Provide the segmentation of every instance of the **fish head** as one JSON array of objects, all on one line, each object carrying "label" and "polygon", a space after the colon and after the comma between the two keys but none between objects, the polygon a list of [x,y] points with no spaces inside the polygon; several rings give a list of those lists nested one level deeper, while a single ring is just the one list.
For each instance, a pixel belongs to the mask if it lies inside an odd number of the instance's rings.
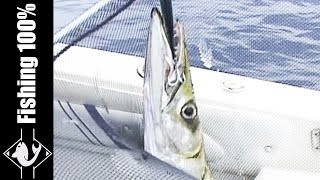
[{"label": "fish head", "polygon": [[17,158],[22,157],[26,159],[28,159],[28,149],[25,143],[23,142],[19,142],[16,147],[16,149],[14,153],[12,155],[13,158]]},{"label": "fish head", "polygon": [[[199,125],[198,111],[195,99],[190,72],[189,61],[185,42],[184,29],[182,23],[177,19],[175,23],[174,28],[173,49],[170,48],[170,40],[166,33],[166,28],[160,13],[155,7],[151,13],[151,23],[150,27],[144,72],[144,112],[145,134],[145,148],[155,154],[160,153],[169,154],[173,153],[184,158],[190,158],[198,155],[202,147],[202,134]],[[154,136],[155,140],[153,144],[150,136]]]},{"label": "fish head", "polygon": [[[185,40],[183,24],[178,20],[175,21],[173,32],[174,32],[173,39],[169,39],[167,33],[164,21],[160,12],[154,7],[151,13],[151,23],[149,28],[148,43],[146,51],[146,55],[144,71],[143,103],[144,107],[143,119],[144,135],[144,150],[161,160],[178,168],[198,179],[210,179],[211,173],[205,158],[203,139],[193,87],[190,71],[189,60]],[[173,47],[169,46],[171,41]]]}]

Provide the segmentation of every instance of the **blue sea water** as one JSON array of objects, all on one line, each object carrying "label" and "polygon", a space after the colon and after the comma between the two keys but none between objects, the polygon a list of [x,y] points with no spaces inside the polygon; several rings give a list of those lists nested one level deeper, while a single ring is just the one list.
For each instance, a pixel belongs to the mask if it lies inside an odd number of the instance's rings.
[{"label": "blue sea water", "polygon": [[[320,0],[196,0],[173,0],[173,9],[175,17],[181,19],[185,26],[188,49],[191,59],[191,64],[198,67],[221,71],[269,81],[278,82],[320,91]],[[104,27],[106,31],[99,33],[97,38],[104,43],[99,43],[97,48],[143,56],[147,36],[148,23],[152,6],[158,4],[147,0],[137,0],[133,5]],[[56,32],[96,3],[99,0],[54,0],[54,31]],[[102,44],[106,47],[101,47]]]}]

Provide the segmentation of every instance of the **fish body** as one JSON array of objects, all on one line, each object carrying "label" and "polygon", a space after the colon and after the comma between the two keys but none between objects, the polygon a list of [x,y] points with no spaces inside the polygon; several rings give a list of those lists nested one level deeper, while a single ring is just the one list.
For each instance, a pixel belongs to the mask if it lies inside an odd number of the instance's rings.
[{"label": "fish body", "polygon": [[206,162],[201,125],[198,116],[198,110],[195,100],[189,67],[187,51],[185,44],[183,25],[178,19],[174,26],[173,52],[169,45],[169,41],[163,19],[159,11],[153,7],[151,14],[151,23],[149,29],[148,41],[144,71],[144,150],[163,161],[173,166],[198,179],[211,179],[211,173]]}]

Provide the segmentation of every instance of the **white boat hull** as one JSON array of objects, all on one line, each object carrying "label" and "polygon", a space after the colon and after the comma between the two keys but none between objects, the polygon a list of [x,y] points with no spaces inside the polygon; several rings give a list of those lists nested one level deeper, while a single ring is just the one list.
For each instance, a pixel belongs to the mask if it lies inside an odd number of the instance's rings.
[{"label": "white boat hull", "polygon": [[[201,122],[204,129],[206,150],[211,168],[220,172],[241,173],[256,176],[263,167],[279,168],[312,172],[320,172],[320,149],[316,150],[318,137],[311,134],[320,128],[320,92],[312,90],[239,76],[197,68],[191,68],[192,79]],[[137,74],[137,68],[142,66],[144,62],[143,58],[79,47],[72,47],[54,62],[54,101],[68,102],[82,106],[78,108],[79,112],[85,113],[85,108],[81,105],[86,104],[95,105],[101,114],[107,108],[111,113],[102,115],[106,120],[108,116],[121,117],[126,122],[134,122],[141,123],[143,109],[142,95],[143,79]]]}]

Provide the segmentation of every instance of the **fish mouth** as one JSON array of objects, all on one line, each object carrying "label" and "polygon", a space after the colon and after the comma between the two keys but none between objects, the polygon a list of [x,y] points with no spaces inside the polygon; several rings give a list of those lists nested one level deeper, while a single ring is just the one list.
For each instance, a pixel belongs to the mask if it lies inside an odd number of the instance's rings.
[{"label": "fish mouth", "polygon": [[[184,41],[184,30],[182,24],[177,18],[173,27],[173,39],[169,39],[167,31],[167,27],[165,26],[164,19],[160,12],[157,8],[153,8],[151,13],[151,17],[153,25],[159,28],[161,37],[160,39],[163,45],[161,50],[164,55],[163,64],[162,74],[164,78],[162,80],[163,90],[165,98],[162,99],[167,102],[163,102],[163,106],[166,106],[172,99],[182,83],[184,82],[185,78],[185,73],[184,73],[186,65],[186,49]],[[172,42],[173,46],[171,49],[170,42]]]}]

